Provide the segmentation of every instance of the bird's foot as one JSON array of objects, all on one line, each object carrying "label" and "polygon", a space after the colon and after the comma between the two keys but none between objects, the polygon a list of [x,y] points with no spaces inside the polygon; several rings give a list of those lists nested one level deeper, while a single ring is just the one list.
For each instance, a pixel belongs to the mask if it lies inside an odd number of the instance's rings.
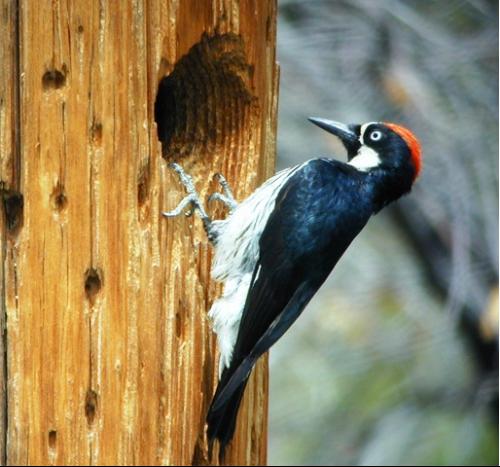
[{"label": "bird's foot", "polygon": [[212,193],[207,201],[211,202],[215,200],[221,201],[224,204],[229,208],[229,212],[231,213],[237,208],[238,204],[227,181],[223,175],[218,172],[215,177],[221,186],[223,190],[224,194],[218,192]]},{"label": "bird's foot", "polygon": [[196,191],[192,177],[186,173],[180,165],[176,163],[172,163],[168,166],[177,173],[182,184],[187,192],[187,196],[183,198],[176,208],[171,211],[165,211],[161,214],[166,217],[175,217],[179,215],[189,206],[190,209],[184,214],[189,217],[196,211],[197,211],[202,221],[209,240],[213,242],[217,236],[211,220],[204,208],[200,199],[199,195]]}]

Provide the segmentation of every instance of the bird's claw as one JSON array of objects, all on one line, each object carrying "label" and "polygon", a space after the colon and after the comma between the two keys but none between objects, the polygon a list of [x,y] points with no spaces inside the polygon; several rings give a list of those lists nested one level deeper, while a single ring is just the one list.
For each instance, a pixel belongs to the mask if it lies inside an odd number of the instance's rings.
[{"label": "bird's claw", "polygon": [[218,172],[214,174],[214,179],[216,179],[219,183],[223,182],[227,183],[226,179],[225,178],[221,173]]},{"label": "bird's claw", "polygon": [[216,192],[210,195],[207,202],[211,202],[216,200],[220,201],[225,204],[229,209],[232,213],[236,207],[238,203],[235,199],[229,184],[225,178],[221,173],[214,174],[214,178],[221,186],[225,194],[223,194]]},{"label": "bird's claw", "polygon": [[215,173],[214,177],[224,190],[225,194],[228,198],[230,198],[235,202],[233,194],[229,184],[224,176],[220,173]]},{"label": "bird's claw", "polygon": [[237,204],[234,200],[229,198],[221,193],[217,192],[213,193],[209,196],[208,201],[210,203],[214,201],[220,201],[224,204],[229,208],[229,212],[232,213],[237,206]]},{"label": "bird's claw", "polygon": [[178,174],[180,182],[184,187],[187,193],[187,195],[178,205],[174,210],[161,213],[166,217],[174,217],[180,215],[187,206],[190,206],[188,211],[184,213],[186,217],[191,217],[197,208],[200,213],[200,218],[208,218],[208,217],[199,199],[199,196],[195,188],[193,180],[191,176],[187,174],[179,164],[172,162],[168,166]]},{"label": "bird's claw", "polygon": [[187,193],[187,195],[181,201],[176,208],[171,211],[162,212],[162,215],[166,217],[175,217],[181,214],[187,208],[189,209],[183,214],[187,217],[191,217],[197,210],[203,224],[206,232],[210,241],[215,242],[217,235],[215,230],[212,225],[212,221],[207,214],[201,202],[198,194],[195,188],[192,177],[187,174],[179,164],[175,163],[172,163],[168,166],[177,173],[181,183],[184,187]]},{"label": "bird's claw", "polygon": [[[187,217],[191,217],[197,211],[203,222],[204,227],[210,241],[215,243],[217,236],[217,232],[212,223],[212,221],[206,212],[201,202],[198,194],[195,188],[192,177],[186,173],[182,167],[174,162],[169,164],[169,168],[175,171],[178,175],[180,181],[188,194],[181,201],[176,208],[171,211],[161,212],[164,217],[175,217],[183,213]],[[213,176],[222,187],[224,194],[218,192],[214,193],[208,198],[208,202],[219,200],[228,206],[231,214],[238,205],[233,195],[228,183],[222,174],[218,173]],[[187,207],[188,210],[184,212]]]},{"label": "bird's claw", "polygon": [[207,201],[209,202],[209,203],[219,199],[219,196],[220,198],[221,194],[217,192],[215,192],[209,196]]}]

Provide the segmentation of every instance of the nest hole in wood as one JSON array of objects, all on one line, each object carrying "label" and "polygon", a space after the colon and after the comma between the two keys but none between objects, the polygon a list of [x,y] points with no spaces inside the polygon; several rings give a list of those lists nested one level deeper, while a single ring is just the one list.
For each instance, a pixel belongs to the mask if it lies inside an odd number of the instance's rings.
[{"label": "nest hole in wood", "polygon": [[207,157],[224,147],[238,147],[242,149],[249,143],[247,131],[258,111],[257,98],[251,93],[253,68],[247,62],[242,37],[233,33],[209,35],[205,34],[175,65],[171,73],[161,79],[159,85],[155,103],[155,119],[157,126],[158,137],[162,145],[162,156],[170,161],[180,159],[195,153]]}]

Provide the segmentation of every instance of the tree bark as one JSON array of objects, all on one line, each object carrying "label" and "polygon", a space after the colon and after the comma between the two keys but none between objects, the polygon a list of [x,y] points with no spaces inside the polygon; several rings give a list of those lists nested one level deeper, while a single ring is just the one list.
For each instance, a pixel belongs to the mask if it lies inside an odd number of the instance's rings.
[{"label": "tree bark", "polygon": [[[241,200],[274,171],[275,129],[278,72],[275,57],[276,0],[251,1],[141,0],[112,1],[84,0],[0,0],[2,27],[0,31],[0,189],[3,211],[1,226],[2,253],[0,326],[7,329],[0,340],[0,456],[8,465],[96,464],[187,465],[217,462],[208,458],[204,420],[217,378],[217,353],[207,311],[222,288],[210,280],[211,247],[197,217],[164,219],[159,212],[172,209],[185,194],[167,163],[176,160],[192,175],[203,197],[217,188],[212,175],[222,171]],[[261,464],[266,462],[267,412],[267,361],[262,360],[254,373],[241,409],[236,435],[225,461],[230,465]],[[217,219],[226,215],[223,207],[214,203],[210,210]]]}]

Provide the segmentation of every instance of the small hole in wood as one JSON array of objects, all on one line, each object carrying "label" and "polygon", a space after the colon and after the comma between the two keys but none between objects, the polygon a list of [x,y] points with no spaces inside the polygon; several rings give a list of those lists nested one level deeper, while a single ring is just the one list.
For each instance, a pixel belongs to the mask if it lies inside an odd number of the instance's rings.
[{"label": "small hole in wood", "polygon": [[98,294],[101,289],[102,285],[102,271],[93,268],[89,268],[85,273],[85,293],[87,298],[93,306],[95,302]]},{"label": "small hole in wood", "polygon": [[239,147],[242,152],[248,144],[248,133],[245,138],[246,128],[252,128],[252,118],[258,110],[257,100],[251,92],[252,68],[247,62],[242,37],[233,33],[209,36],[204,34],[200,42],[196,44],[175,65],[172,72],[160,80],[155,105],[155,119],[157,126],[158,137],[162,145],[162,155],[169,160],[175,160],[198,152],[209,157],[218,148],[228,146]]},{"label": "small hole in wood", "polygon": [[55,430],[50,430],[48,433],[48,442],[49,448],[54,449],[56,448],[57,440],[57,431]]},{"label": "small hole in wood", "polygon": [[96,392],[92,389],[88,389],[86,396],[85,405],[85,415],[87,419],[88,424],[91,425],[94,423],[96,415],[98,403],[98,396]]},{"label": "small hole in wood", "polygon": [[103,124],[99,122],[94,120],[90,128],[90,138],[92,142],[98,145],[100,145],[102,141],[103,129]]},{"label": "small hole in wood", "polygon": [[139,171],[138,177],[137,188],[137,195],[138,205],[141,206],[145,203],[149,195],[150,185],[150,163],[149,158],[141,167]]},{"label": "small hole in wood", "polygon": [[182,320],[181,315],[178,311],[175,316],[175,321],[176,335],[179,339],[181,337],[182,333]]},{"label": "small hole in wood", "polygon": [[60,70],[53,68],[46,70],[42,77],[42,86],[45,91],[53,90],[62,88],[66,82],[67,73],[67,69],[66,65],[63,65],[62,70]]},{"label": "small hole in wood", "polygon": [[51,203],[54,210],[60,212],[64,210],[67,206],[68,201],[66,196],[64,187],[61,182],[58,182],[54,188],[50,197]]},{"label": "small hole in wood", "polygon": [[9,232],[16,234],[21,227],[23,222],[23,217],[24,199],[22,194],[15,190],[4,188],[2,183],[0,183],[0,193],[2,198],[5,218],[6,225]]}]

